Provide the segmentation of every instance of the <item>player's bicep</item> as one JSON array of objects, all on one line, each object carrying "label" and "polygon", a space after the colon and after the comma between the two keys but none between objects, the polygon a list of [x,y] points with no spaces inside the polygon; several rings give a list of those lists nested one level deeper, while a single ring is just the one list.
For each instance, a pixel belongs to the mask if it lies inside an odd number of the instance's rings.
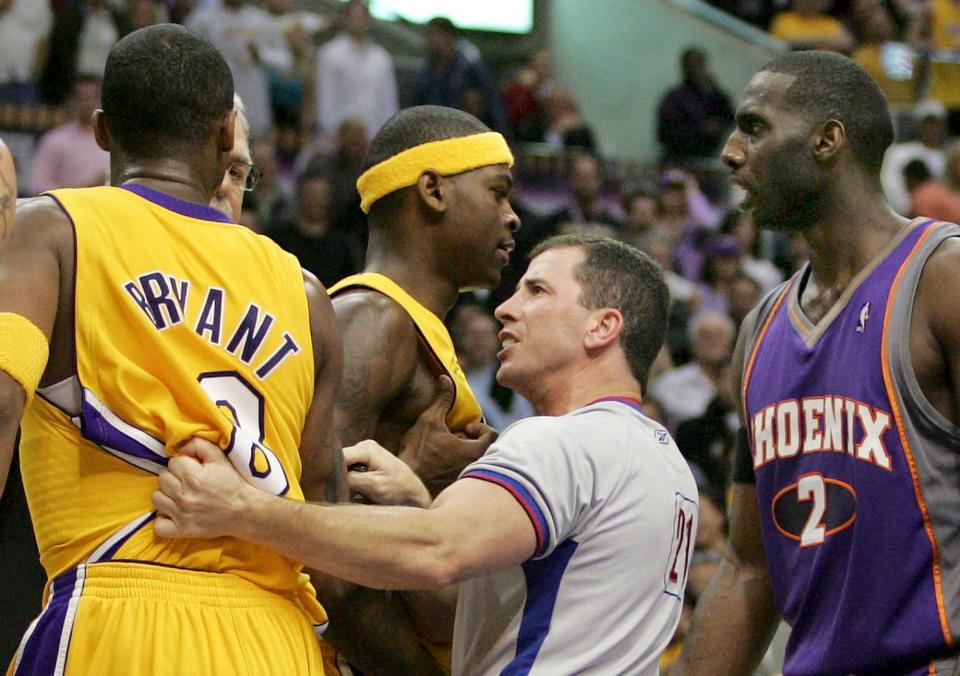
[{"label": "player's bicep", "polygon": [[334,310],[343,345],[343,375],[340,389],[335,404],[335,428],[342,444],[350,445],[374,436],[384,409],[402,392],[412,379],[417,359],[415,330],[409,317],[390,300],[371,294],[349,294],[334,300]]},{"label": "player's bicep", "polygon": [[341,379],[342,363],[342,351],[341,342],[336,330],[334,313],[329,299],[321,284],[310,273],[305,273],[305,286],[309,310],[315,365],[314,394],[303,431],[300,450],[302,465],[301,485],[308,500],[337,501],[346,497],[346,479],[343,468],[341,447],[337,439],[333,423],[334,403]]},{"label": "player's bicep", "polygon": [[538,549],[538,538],[533,517],[517,497],[499,484],[475,478],[465,478],[455,482],[437,497],[430,509],[442,520],[451,540],[449,553],[456,561],[457,579],[464,579],[527,561]]}]

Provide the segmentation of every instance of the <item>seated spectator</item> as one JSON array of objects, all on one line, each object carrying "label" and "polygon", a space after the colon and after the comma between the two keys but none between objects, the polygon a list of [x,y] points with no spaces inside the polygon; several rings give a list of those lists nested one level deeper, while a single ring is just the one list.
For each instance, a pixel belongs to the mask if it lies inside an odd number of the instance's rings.
[{"label": "seated spectator", "polygon": [[705,311],[694,316],[688,327],[693,357],[691,362],[674,368],[661,376],[651,387],[650,392],[661,404],[667,417],[668,428],[675,431],[682,422],[703,415],[718,391],[718,386],[731,356],[736,330],[731,319],[725,314],[713,311]]},{"label": "seated spectator", "polygon": [[692,212],[690,195],[691,189],[691,178],[688,174],[675,170],[671,170],[664,173],[658,184],[659,192],[659,202],[657,220],[657,228],[667,236],[673,244],[674,256],[673,268],[686,278],[692,281],[699,280],[705,256],[704,247],[711,233]]},{"label": "seated spectator", "polygon": [[868,72],[881,88],[891,105],[910,105],[916,101],[919,78],[917,56],[913,48],[904,43],[896,41],[894,22],[888,10],[883,5],[872,5],[862,21],[863,41],[852,53],[852,59]]},{"label": "seated spectator", "polygon": [[500,343],[498,338],[499,324],[492,315],[479,305],[465,303],[455,313],[451,321],[451,336],[454,342],[459,362],[465,373],[470,387],[477,399],[487,424],[501,432],[517,420],[534,415],[533,409],[529,402],[509,389],[499,385],[496,379],[496,373],[499,367],[497,355],[500,349]]},{"label": "seated spectator", "polygon": [[642,250],[653,258],[660,266],[665,278],[670,294],[672,303],[680,302],[695,306],[699,299],[696,283],[678,274],[674,269],[674,249],[672,239],[660,230],[654,230],[645,238]]},{"label": "seated spectator", "polygon": [[520,142],[533,142],[542,140],[546,130],[546,118],[542,103],[551,84],[552,62],[548,52],[544,50],[537,50],[528,60],[504,91],[503,102],[508,123],[513,139]]},{"label": "seated spectator", "polygon": [[908,162],[903,171],[905,181],[911,197],[910,215],[914,217],[927,217],[954,223],[960,222],[960,196],[935,179],[926,164],[920,158]]},{"label": "seated spectator", "polygon": [[622,201],[622,207],[626,218],[621,230],[620,239],[624,242],[645,250],[645,240],[652,233],[656,226],[658,198],[656,190],[652,187],[642,186],[633,189],[626,193]]},{"label": "seated spectator", "polygon": [[544,98],[544,104],[546,127],[542,141],[556,150],[578,149],[593,154],[597,149],[593,129],[583,120],[578,106],[573,97],[569,87],[562,85],[555,85],[548,90]]},{"label": "seated spectator", "polygon": [[735,276],[728,288],[728,313],[738,329],[749,312],[758,304],[762,297],[762,288],[757,280],[744,271],[740,271]]},{"label": "seated spectator", "polygon": [[705,257],[698,287],[699,302],[698,311],[714,310],[725,313],[729,313],[729,299],[730,287],[742,269],[743,248],[733,235],[721,234],[711,236],[704,247]]},{"label": "seated spectator", "polygon": [[[784,278],[783,272],[771,261],[760,256],[762,246],[758,232],[750,213],[731,209],[724,218],[718,230],[722,233],[732,234],[740,244],[743,252],[740,262],[741,269],[758,284],[762,293],[768,292],[782,282]],[[783,256],[786,242],[781,233],[765,231],[763,235],[772,240],[769,255],[774,257]]]},{"label": "seated spectator", "polygon": [[428,22],[425,33],[425,42],[427,61],[419,75],[414,94],[414,105],[430,104],[457,108],[461,108],[466,90],[474,88],[479,89],[489,103],[490,115],[480,119],[492,129],[502,132],[507,132],[506,117],[491,76],[477,54],[468,58],[458,45],[456,27],[448,18],[437,17]]},{"label": "seated spectator", "polygon": [[683,166],[691,161],[702,161],[706,159],[715,159],[726,136],[733,126],[733,108],[727,95],[717,86],[709,69],[706,52],[698,48],[690,47],[681,54],[682,82],[667,93],[660,102],[657,113],[657,136],[662,149],[663,164]]},{"label": "seated spectator", "polygon": [[567,184],[568,192],[568,204],[544,219],[540,226],[542,231],[535,233],[536,241],[540,241],[559,232],[570,224],[584,226],[591,224],[597,224],[606,226],[618,233],[623,223],[619,216],[606,207],[601,197],[601,190],[603,179],[600,164],[596,157],[588,154],[581,154],[573,157],[570,162]]},{"label": "seated spectator", "polygon": [[159,0],[128,0],[128,18],[130,31],[138,30],[159,23],[164,23],[169,21],[167,9],[163,3]]},{"label": "seated spectator", "polygon": [[913,159],[922,159],[933,176],[937,179],[943,175],[946,160],[943,146],[946,136],[946,110],[940,102],[928,99],[916,105],[912,113],[917,125],[917,140],[894,143],[886,150],[881,171],[881,182],[888,201],[898,213],[905,215],[910,212],[910,197],[903,176],[903,168]]},{"label": "seated spectator", "polygon": [[854,39],[839,20],[828,14],[833,4],[833,0],[793,0],[790,10],[780,12],[775,15],[769,29],[773,36],[790,44],[793,49],[820,49],[847,53],[851,52],[855,44]]},{"label": "seated spectator", "polygon": [[328,179],[320,173],[306,173],[298,180],[296,192],[296,210],[293,218],[280,223],[266,234],[284,249],[297,257],[303,267],[317,276],[324,285],[329,287],[341,279],[359,271],[361,267],[360,261],[355,260],[352,253],[356,249],[350,243],[348,234],[333,226],[331,219],[332,191]]},{"label": "seated spectator", "polygon": [[102,185],[107,182],[110,165],[108,153],[99,147],[95,138],[92,117],[100,104],[100,81],[92,76],[80,76],[74,80],[73,93],[68,104],[72,115],[72,120],[46,133],[38,143],[31,165],[30,194],[36,194],[58,188],[75,188]]}]

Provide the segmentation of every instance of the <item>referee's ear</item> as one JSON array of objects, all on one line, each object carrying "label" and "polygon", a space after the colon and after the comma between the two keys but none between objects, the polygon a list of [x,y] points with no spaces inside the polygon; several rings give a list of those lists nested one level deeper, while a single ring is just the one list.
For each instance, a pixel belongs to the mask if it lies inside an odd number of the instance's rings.
[{"label": "referee's ear", "polygon": [[602,308],[594,311],[584,337],[584,347],[589,351],[605,348],[619,340],[624,328],[624,319],[620,310],[615,308]]}]

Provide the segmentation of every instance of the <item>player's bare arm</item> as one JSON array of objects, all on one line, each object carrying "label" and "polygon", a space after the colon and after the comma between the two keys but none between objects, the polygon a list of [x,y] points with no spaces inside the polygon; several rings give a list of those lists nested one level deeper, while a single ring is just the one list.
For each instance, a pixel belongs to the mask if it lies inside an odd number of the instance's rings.
[{"label": "player's bare arm", "polygon": [[334,403],[341,377],[343,355],[340,338],[335,325],[335,318],[329,297],[319,280],[309,272],[304,271],[304,283],[309,310],[315,367],[315,378],[313,398],[304,427],[300,451],[303,469],[301,479],[301,485],[306,500],[336,502],[348,499],[345,470],[342,451],[334,430]]},{"label": "player's bare arm", "polygon": [[960,281],[956,273],[960,260],[960,241],[952,237],[944,241],[928,260],[921,277],[916,295],[911,327],[911,350],[914,372],[924,395],[933,407],[956,426],[960,426],[960,317],[947,299],[955,298],[960,291]]},{"label": "player's bare arm", "polygon": [[[333,303],[337,327],[343,343],[343,377],[334,408],[334,425],[339,442],[347,446],[367,438],[377,438],[398,446],[406,428],[416,420],[416,414],[396,409],[410,404],[409,391],[414,381],[419,360],[416,331],[408,315],[393,301],[378,293],[361,291],[340,295]],[[325,637],[356,666],[371,674],[439,673],[436,663],[417,640],[410,620],[379,591],[353,585],[313,570],[312,576],[320,598],[333,619]]]},{"label": "player's bare arm", "polygon": [[[0,313],[12,313],[25,318],[40,329],[50,343],[48,360],[39,385],[52,384],[73,374],[72,337],[73,300],[72,295],[74,255],[72,229],[67,217],[49,197],[23,201],[19,206],[14,226],[0,256]],[[0,495],[5,484],[16,436],[26,399],[25,392],[20,383],[0,369]]]},{"label": "player's bare arm", "polygon": [[326,505],[303,503],[273,497],[246,485],[216,446],[196,438],[183,447],[184,455],[171,460],[168,471],[161,475],[161,491],[154,495],[156,507],[167,517],[157,522],[158,533],[165,537],[209,537],[226,534],[260,544],[326,573],[368,587],[387,589],[433,589],[527,560],[536,550],[536,534],[527,513],[505,488],[472,478],[459,481],[441,494],[429,509],[351,505]]},{"label": "player's bare arm", "polygon": [[[726,551],[718,569],[698,603],[691,628],[685,639],[680,661],[670,673],[675,674],[697,674],[706,673],[733,676],[752,672],[760,662],[776,630],[778,615],[773,601],[772,588],[762,538],[756,487],[752,484],[734,483],[730,513],[730,529]],[[748,318],[740,332],[731,365],[735,401],[743,424],[741,389]]]},{"label": "player's bare arm", "polygon": [[13,224],[17,195],[17,179],[12,155],[4,143],[0,140],[0,248],[7,239]]}]

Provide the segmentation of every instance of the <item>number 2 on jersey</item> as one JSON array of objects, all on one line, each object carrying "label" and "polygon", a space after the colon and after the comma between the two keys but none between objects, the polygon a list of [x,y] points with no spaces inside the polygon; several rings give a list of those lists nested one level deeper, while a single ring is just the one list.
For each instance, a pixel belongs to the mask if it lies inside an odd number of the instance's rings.
[{"label": "number 2 on jersey", "polygon": [[698,513],[698,507],[696,502],[676,492],[674,513],[673,534],[664,580],[665,592],[682,600],[686,583],[690,560],[695,541]]},{"label": "number 2 on jersey", "polygon": [[284,495],[290,487],[284,468],[275,453],[263,444],[264,434],[265,405],[263,396],[238,373],[230,371],[202,373],[198,378],[199,383],[206,393],[217,406],[233,423],[233,430],[229,444],[225,451],[232,464],[249,484],[276,495]]}]

